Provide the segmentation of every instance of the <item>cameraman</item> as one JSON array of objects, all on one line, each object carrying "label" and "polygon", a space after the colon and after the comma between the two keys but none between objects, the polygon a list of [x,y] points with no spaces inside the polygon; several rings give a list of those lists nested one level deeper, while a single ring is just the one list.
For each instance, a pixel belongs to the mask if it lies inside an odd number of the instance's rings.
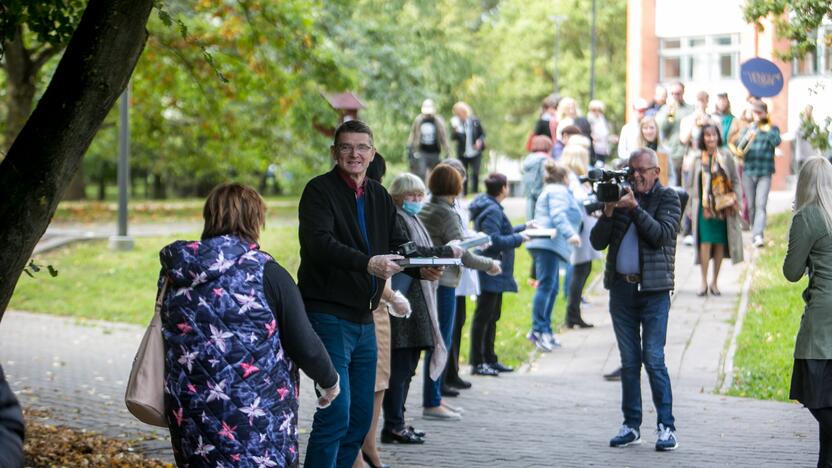
[{"label": "cameraman", "polygon": [[674,287],[674,270],[676,238],[681,212],[679,199],[674,189],[663,187],[658,181],[660,171],[656,153],[648,148],[639,148],[631,154],[629,160],[631,187],[624,188],[620,199],[614,203],[605,203],[602,217],[591,231],[590,242],[595,249],[600,250],[609,247],[604,278],[604,286],[610,290],[609,308],[621,358],[622,406],[624,422],[617,435],[610,440],[610,447],[620,447],[640,443],[640,428],[642,417],[640,374],[642,361],[647,371],[657,412],[658,434],[656,451],[674,450],[677,444],[672,406],[671,385],[664,358],[664,351],[671,291]]}]

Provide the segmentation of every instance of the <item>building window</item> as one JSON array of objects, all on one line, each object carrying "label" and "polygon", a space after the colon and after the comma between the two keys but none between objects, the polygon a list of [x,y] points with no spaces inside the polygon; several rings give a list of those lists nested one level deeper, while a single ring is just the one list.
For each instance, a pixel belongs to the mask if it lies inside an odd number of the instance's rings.
[{"label": "building window", "polygon": [[832,25],[825,25],[819,29],[816,35],[816,47],[815,51],[808,53],[802,57],[793,59],[792,71],[794,75],[807,75],[832,74],[832,44],[829,44],[826,38],[832,36]]},{"label": "building window", "polygon": [[727,79],[736,79],[739,74],[739,51],[740,43],[738,34],[721,34],[723,35],[700,36],[673,38],[663,38],[660,43],[660,81],[678,80],[689,81],[701,81]]}]

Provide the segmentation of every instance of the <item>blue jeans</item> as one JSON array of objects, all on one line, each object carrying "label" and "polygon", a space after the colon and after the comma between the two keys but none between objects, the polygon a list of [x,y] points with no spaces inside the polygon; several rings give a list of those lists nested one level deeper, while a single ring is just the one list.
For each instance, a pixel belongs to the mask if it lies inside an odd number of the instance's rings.
[{"label": "blue jeans", "polygon": [[669,291],[653,292],[638,292],[636,284],[627,283],[621,279],[615,279],[610,289],[610,312],[621,359],[622,407],[625,425],[639,430],[642,420],[642,404],[640,383],[641,365],[646,369],[657,414],[657,422],[675,430],[674,419],[672,412],[672,396],[671,385],[664,357],[670,300]]},{"label": "blue jeans", "polygon": [[310,323],[322,341],[340,378],[340,395],[325,409],[318,409],[315,413],[304,464],[309,467],[351,467],[355,460],[372,421],[377,350],[374,326],[372,322],[365,324],[352,322],[324,313],[308,313]]},{"label": "blue jeans", "polygon": [[540,333],[552,333],[551,318],[554,305],[558,294],[559,272],[559,258],[557,254],[549,250],[533,248],[529,250],[535,261],[535,269],[538,285],[532,302],[532,330]]},{"label": "blue jeans", "polygon": [[[447,350],[451,349],[452,342],[456,307],[456,301],[455,288],[439,286],[437,292],[437,311],[439,328],[444,343]],[[424,363],[423,396],[423,407],[438,407],[441,403],[441,387],[444,380],[444,373],[439,379],[435,381],[430,378],[430,361],[433,353],[429,350],[425,355]]]}]

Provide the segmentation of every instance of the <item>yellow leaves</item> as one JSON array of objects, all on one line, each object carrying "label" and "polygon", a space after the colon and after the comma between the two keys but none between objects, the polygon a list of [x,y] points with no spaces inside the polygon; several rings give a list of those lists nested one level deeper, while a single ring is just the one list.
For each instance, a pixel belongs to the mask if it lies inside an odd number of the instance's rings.
[{"label": "yellow leaves", "polygon": [[233,41],[238,39],[243,32],[244,28],[243,20],[240,17],[234,16],[225,18],[219,28],[219,35],[226,40]]}]

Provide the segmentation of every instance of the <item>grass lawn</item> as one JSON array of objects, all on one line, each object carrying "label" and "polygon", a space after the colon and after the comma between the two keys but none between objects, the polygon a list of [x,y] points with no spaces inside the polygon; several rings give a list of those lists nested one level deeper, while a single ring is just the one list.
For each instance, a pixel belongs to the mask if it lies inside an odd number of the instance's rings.
[{"label": "grass lawn", "polygon": [[[78,243],[40,256],[36,259],[39,264],[51,264],[60,272],[54,279],[43,271],[32,278],[22,275],[9,306],[11,310],[22,310],[83,318],[142,324],[148,323],[153,313],[156,280],[160,269],[158,253],[162,247],[175,239],[171,237],[137,238],[135,250],[128,252],[111,252],[104,241]],[[520,293],[504,295],[502,314],[497,331],[497,353],[504,362],[516,365],[528,360],[533,347],[525,337],[531,326],[531,305],[534,289],[527,283],[531,259],[526,249],[522,247],[516,251],[515,275]],[[262,234],[261,244],[263,249],[271,254],[292,274],[296,273],[299,261],[297,231],[295,227],[267,227]],[[476,303],[469,300],[467,305],[468,319],[466,323],[462,347],[463,360],[467,359],[469,347],[470,325]],[[554,316],[555,323],[562,323],[565,313],[565,299],[562,294],[558,299]],[[597,262],[587,285],[603,267]],[[179,238],[198,238],[197,232]]]},{"label": "grass lawn", "polygon": [[734,363],[735,369],[734,379],[729,395],[787,401],[793,363],[794,342],[804,308],[801,293],[808,283],[806,276],[799,283],[790,283],[782,276],[782,266],[786,251],[789,225],[791,217],[790,212],[771,216],[766,233],[769,242],[758,258],[752,280],[747,313],[742,331],[739,335]]}]

